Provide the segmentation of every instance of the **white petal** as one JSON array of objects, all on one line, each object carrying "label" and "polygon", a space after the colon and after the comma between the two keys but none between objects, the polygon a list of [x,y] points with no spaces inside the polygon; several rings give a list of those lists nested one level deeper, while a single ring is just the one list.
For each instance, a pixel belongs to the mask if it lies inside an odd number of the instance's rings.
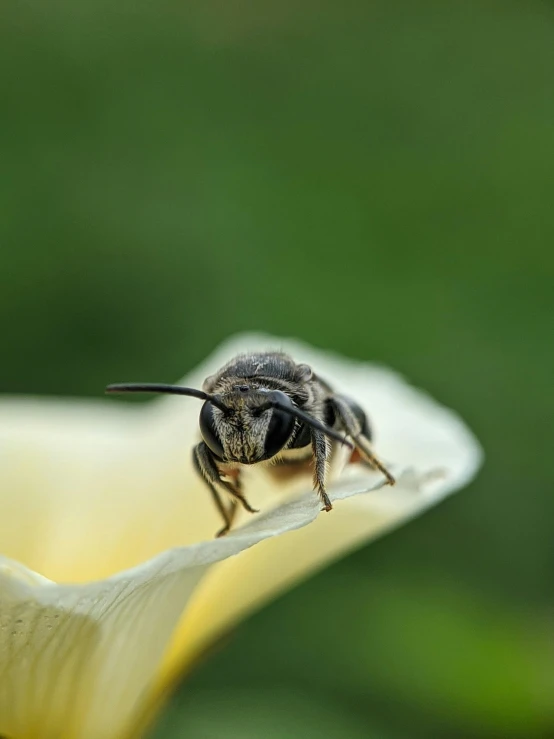
[{"label": "white petal", "polygon": [[[147,687],[175,623],[181,621],[159,674],[159,687],[168,681],[218,634],[283,589],[342,554],[396,526],[470,480],[482,460],[479,445],[456,416],[387,370],[340,359],[297,343],[248,335],[227,343],[185,381],[195,386],[238,351],[282,346],[366,407],[375,430],[377,453],[393,464],[394,471],[412,466],[414,473],[401,476],[397,486],[339,503],[331,513],[319,516],[314,523],[284,537],[267,539],[254,548],[211,568],[196,590],[180,620],[199,571],[191,572],[189,559],[172,572],[155,571],[165,554],[146,567],[148,574],[140,584],[130,575],[127,600],[117,601],[122,581],[116,577],[100,585],[76,587],[26,585],[10,575],[12,604],[2,598],[0,612],[7,621],[1,635],[0,665],[7,661],[10,683],[30,706],[38,705],[38,721],[51,726],[53,734],[41,733],[41,739],[55,736],[63,709],[73,711],[73,726],[85,726],[88,733],[70,732],[64,722],[64,737],[116,736],[119,724],[131,718],[137,698]],[[11,402],[0,402],[0,550],[58,581],[96,579],[133,565],[171,546],[213,536],[219,522],[208,495],[192,470],[189,452],[197,433],[198,403],[192,399],[164,398],[143,408],[129,408],[113,399],[97,405]],[[246,486],[248,497],[266,511],[307,482],[276,486],[253,470]],[[26,714],[2,687],[0,691],[0,732],[19,737],[15,730]],[[18,607],[23,614],[22,656],[35,666],[33,680],[25,680],[21,661],[6,653],[14,641],[4,641],[17,627]],[[229,539],[202,545],[222,556],[229,541],[246,545],[267,519],[258,515],[247,533],[236,533]],[[334,497],[360,483],[366,490],[379,476],[357,478],[352,468],[340,480]],[[311,492],[303,502],[302,523],[316,514],[317,499]],[[49,618],[59,621],[67,617],[71,626],[69,639]],[[81,685],[80,700],[67,702],[68,689]],[[25,601],[15,599],[15,580],[20,588],[30,588]],[[64,658],[63,644],[69,644],[71,660],[55,664]],[[60,671],[60,679],[46,684],[52,669]],[[115,598],[118,603],[105,615],[102,609]],[[269,515],[279,517],[285,506]],[[52,647],[42,650],[47,637]]]},{"label": "white petal", "polygon": [[[0,734],[23,739],[39,736],[43,739],[109,739],[124,735],[136,720],[141,708],[141,700],[150,686],[154,673],[173,630],[199,580],[214,563],[232,556],[261,541],[305,526],[317,517],[319,506],[313,495],[307,494],[251,521],[249,526],[224,538],[166,552],[145,564],[102,581],[83,585],[57,585],[5,557],[0,560]],[[348,497],[353,491],[342,491],[338,497]]]}]

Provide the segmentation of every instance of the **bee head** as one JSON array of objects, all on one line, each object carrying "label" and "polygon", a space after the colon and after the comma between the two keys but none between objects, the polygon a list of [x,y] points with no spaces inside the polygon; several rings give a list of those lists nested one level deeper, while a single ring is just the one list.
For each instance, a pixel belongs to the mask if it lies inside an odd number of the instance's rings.
[{"label": "bee head", "polygon": [[220,396],[226,408],[218,407],[208,400],[202,407],[199,420],[202,437],[212,452],[221,460],[250,464],[270,459],[279,453],[291,438],[297,420],[290,410],[294,407],[292,401],[285,393],[278,391],[264,392],[245,385],[237,385],[232,392]]}]

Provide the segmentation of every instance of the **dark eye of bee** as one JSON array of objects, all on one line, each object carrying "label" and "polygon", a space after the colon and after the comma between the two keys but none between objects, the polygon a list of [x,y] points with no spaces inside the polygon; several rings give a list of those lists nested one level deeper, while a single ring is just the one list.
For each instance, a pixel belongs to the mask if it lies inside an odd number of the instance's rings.
[{"label": "dark eye of bee", "polygon": [[[271,416],[264,445],[265,458],[269,459],[277,454],[284,446],[292,434],[295,424],[295,418],[290,414],[277,408],[273,408],[271,412]],[[286,394],[276,390],[273,395],[278,396],[280,403],[292,406],[292,402]]]},{"label": "dark eye of bee", "polygon": [[204,441],[209,448],[215,455],[221,459],[224,459],[224,451],[214,423],[213,412],[214,406],[209,402],[205,402],[202,407],[199,420],[200,430]]}]

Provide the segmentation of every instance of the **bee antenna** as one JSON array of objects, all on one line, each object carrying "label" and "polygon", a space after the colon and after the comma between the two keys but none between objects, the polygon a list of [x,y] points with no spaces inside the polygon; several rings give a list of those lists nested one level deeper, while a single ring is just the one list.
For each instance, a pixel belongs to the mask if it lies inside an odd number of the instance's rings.
[{"label": "bee antenna", "polygon": [[122,384],[111,384],[106,387],[105,393],[146,393],[167,394],[182,395],[196,398],[202,400],[209,401],[218,408],[223,411],[229,410],[217,397],[196,389],[181,386],[155,383],[124,383]]}]

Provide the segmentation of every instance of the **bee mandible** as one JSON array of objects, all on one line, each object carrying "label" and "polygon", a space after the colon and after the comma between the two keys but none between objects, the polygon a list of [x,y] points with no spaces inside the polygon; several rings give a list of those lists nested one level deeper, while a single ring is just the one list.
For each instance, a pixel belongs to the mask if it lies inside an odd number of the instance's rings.
[{"label": "bee mandible", "polygon": [[244,494],[241,481],[242,466],[271,462],[280,467],[286,466],[293,472],[304,468],[309,461],[313,466],[313,485],[321,500],[325,512],[333,509],[326,490],[326,478],[330,459],[338,442],[351,448],[350,462],[361,461],[382,473],[390,486],[395,483],[394,477],[374,454],[371,444],[371,429],[365,412],[354,400],[337,393],[306,364],[295,362],[288,354],[277,351],[239,354],[203,382],[202,390],[174,385],[125,383],[108,385],[107,393],[163,393],[190,396],[204,401],[200,412],[199,423],[202,440],[193,449],[194,467],[205,483],[224,522],[216,537],[229,533],[239,504],[247,511],[255,513]]}]

